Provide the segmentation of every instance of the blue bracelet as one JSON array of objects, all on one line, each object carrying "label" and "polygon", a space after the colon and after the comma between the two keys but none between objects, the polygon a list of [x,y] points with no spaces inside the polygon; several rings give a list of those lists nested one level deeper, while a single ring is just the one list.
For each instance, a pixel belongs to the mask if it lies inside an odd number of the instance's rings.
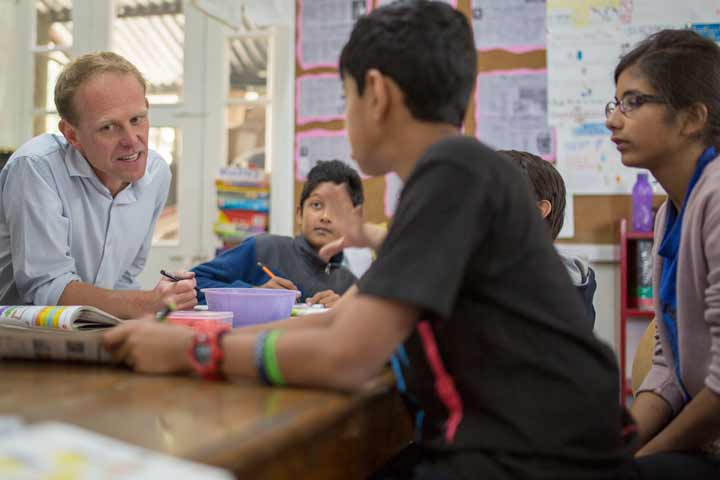
[{"label": "blue bracelet", "polygon": [[254,360],[260,382],[267,386],[271,386],[272,384],[267,371],[264,354],[266,339],[270,331],[263,331],[257,335],[255,346],[255,355]]}]

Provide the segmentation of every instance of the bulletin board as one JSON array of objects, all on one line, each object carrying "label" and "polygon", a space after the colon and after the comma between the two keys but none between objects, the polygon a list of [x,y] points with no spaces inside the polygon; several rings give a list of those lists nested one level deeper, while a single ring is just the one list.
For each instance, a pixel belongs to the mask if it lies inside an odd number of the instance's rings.
[{"label": "bulletin board", "polygon": [[[343,135],[344,124],[335,97],[323,102],[322,108],[315,108],[318,104],[311,99],[324,93],[326,97],[335,95],[339,77],[336,64],[340,49],[345,40],[340,40],[335,52],[316,49],[303,41],[303,35],[323,38],[319,23],[314,26],[303,18],[303,8],[323,8],[326,16],[341,18],[374,8],[380,0],[296,0],[296,52],[295,173],[295,201],[297,205],[303,184],[303,175],[311,165],[303,163],[303,153],[309,148],[317,151],[338,152],[339,145],[335,138]],[[631,204],[629,195],[574,195],[573,236],[560,241],[564,243],[587,244],[615,244],[618,240],[620,218],[630,218]],[[531,45],[526,48],[485,48],[478,51],[477,67],[479,76],[499,72],[512,75],[517,72],[541,72],[547,69],[546,51],[543,44],[535,47]],[[386,208],[387,198],[386,191],[387,179],[383,177],[364,178],[365,200],[364,214],[367,221],[384,223],[388,220]],[[478,126],[476,112],[477,92],[473,92],[464,124],[464,133],[475,135]],[[449,1],[471,20],[474,0]],[[657,206],[662,202],[663,196],[656,196],[654,201]],[[508,0],[503,5],[523,2]],[[332,12],[332,6],[339,6],[340,10]],[[334,53],[336,61],[322,61],[331,59]],[[314,15],[318,12],[307,12]]]}]

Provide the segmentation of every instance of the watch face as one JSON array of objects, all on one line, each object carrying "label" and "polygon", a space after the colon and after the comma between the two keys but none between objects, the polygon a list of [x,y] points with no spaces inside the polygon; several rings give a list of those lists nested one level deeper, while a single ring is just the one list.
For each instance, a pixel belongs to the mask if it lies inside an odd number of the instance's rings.
[{"label": "watch face", "polygon": [[197,362],[201,364],[205,364],[209,363],[212,357],[212,352],[211,347],[207,344],[199,344],[195,346],[194,353],[194,357]]}]

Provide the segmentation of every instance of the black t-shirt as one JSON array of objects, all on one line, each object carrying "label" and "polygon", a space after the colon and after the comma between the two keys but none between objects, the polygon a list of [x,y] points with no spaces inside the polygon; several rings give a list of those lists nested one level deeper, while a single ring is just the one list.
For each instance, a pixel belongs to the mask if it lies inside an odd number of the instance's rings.
[{"label": "black t-shirt", "polygon": [[457,468],[471,473],[488,461],[511,478],[548,474],[550,478],[596,478],[584,475],[613,469],[630,454],[622,446],[617,366],[611,351],[594,338],[582,304],[552,244],[551,237],[531,197],[529,184],[509,161],[502,158],[473,138],[456,136],[435,143],[420,157],[404,188],[396,214],[374,264],[358,284],[360,292],[417,306],[422,311],[420,324],[429,325],[446,372],[451,377],[462,404],[462,418],[450,442],[447,425],[450,410],[436,391],[437,368],[434,372],[417,327],[404,345],[409,361],[408,387],[424,413],[421,443]]}]

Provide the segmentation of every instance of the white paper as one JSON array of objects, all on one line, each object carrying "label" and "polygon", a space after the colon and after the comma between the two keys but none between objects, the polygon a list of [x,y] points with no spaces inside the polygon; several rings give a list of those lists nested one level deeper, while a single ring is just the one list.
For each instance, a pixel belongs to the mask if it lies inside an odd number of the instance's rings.
[{"label": "white paper", "polygon": [[548,103],[549,124],[556,126],[605,121],[605,106],[614,96],[614,71],[621,57],[647,36],[664,28],[676,28],[680,25],[658,24],[598,28],[552,33],[548,37],[547,61],[548,65]]},{"label": "white paper", "polygon": [[[611,132],[605,128],[604,124],[592,123],[578,126],[574,128],[562,128],[557,130],[558,151],[557,156],[557,166],[565,181],[567,190],[577,194],[584,194],[588,195],[625,194],[631,193],[638,173],[648,171],[624,166],[621,161],[621,156],[614,143],[610,142]],[[656,194],[663,193],[662,189],[650,174],[651,184]]]},{"label": "white paper", "polygon": [[351,159],[351,149],[347,138],[344,132],[325,132],[311,131],[309,132],[302,132],[297,135],[296,156],[296,178],[301,181],[305,180],[309,171],[321,160],[340,160],[360,172],[358,165]]},{"label": "white paper", "polygon": [[472,22],[476,48],[480,50],[499,48],[515,51],[530,50],[534,48],[544,48],[545,42],[545,25],[546,9],[545,0],[472,0],[471,8],[472,14]]},{"label": "white paper", "polygon": [[342,83],[338,75],[334,74],[311,75],[300,77],[297,81],[297,90],[296,94],[297,104],[297,124],[302,124],[314,121],[326,121],[343,118],[345,105],[343,93]]},{"label": "white paper", "polygon": [[483,73],[478,75],[476,111],[477,129],[476,133],[479,139],[497,149],[511,149],[530,152],[549,159],[554,157],[554,135],[547,122],[547,77],[545,71],[518,70],[514,71]]},{"label": "white paper", "polygon": [[300,0],[298,5],[299,61],[303,68],[311,68],[321,66],[337,66],[341,49],[347,41],[355,21],[368,11],[368,0]]},{"label": "white paper", "polygon": [[71,425],[54,422],[35,424],[4,437],[0,441],[0,477],[7,480],[25,480],[43,478],[72,478],[78,480],[152,480],[170,478],[193,480],[230,480],[234,477],[227,471],[157,453]]}]

